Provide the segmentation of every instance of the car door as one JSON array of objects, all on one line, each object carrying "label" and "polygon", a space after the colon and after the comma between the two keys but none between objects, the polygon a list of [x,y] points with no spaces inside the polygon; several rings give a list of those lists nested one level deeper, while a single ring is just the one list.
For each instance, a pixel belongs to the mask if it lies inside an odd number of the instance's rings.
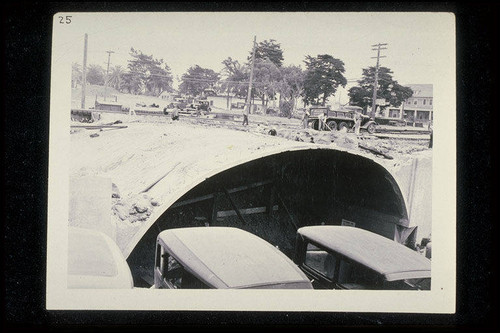
[{"label": "car door", "polygon": [[335,285],[335,279],[338,259],[335,255],[318,246],[311,243],[306,244],[306,254],[300,267],[309,278],[311,281],[315,289],[333,289]]}]

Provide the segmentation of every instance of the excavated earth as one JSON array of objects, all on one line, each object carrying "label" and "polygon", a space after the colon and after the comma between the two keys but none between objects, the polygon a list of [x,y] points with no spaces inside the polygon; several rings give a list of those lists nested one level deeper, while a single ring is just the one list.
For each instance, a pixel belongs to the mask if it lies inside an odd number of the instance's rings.
[{"label": "excavated earth", "polygon": [[[416,156],[431,156],[432,150],[428,148],[429,143],[428,139],[416,140],[407,140],[400,138],[384,139],[365,133],[357,136],[353,133],[339,132],[321,132],[311,129],[303,129],[299,120],[259,115],[250,115],[248,126],[243,126],[240,117],[233,119],[181,116],[180,121],[172,121],[169,116],[146,116],[103,113],[98,121],[88,124],[89,128],[77,127],[83,124],[72,121],[71,136],[70,178],[76,179],[88,176],[96,176],[110,178],[112,182],[112,220],[116,227],[116,242],[123,251],[137,231],[154,213],[158,206],[173,203],[168,201],[178,187],[186,186],[186,180],[199,174],[208,172],[207,167],[221,168],[230,157],[258,156],[260,150],[285,150],[291,147],[301,146],[345,150],[375,160],[391,172],[397,171],[401,166],[406,165]],[[185,168],[176,172],[184,176],[170,183],[172,188],[159,188],[154,186],[170,171],[178,168]],[[200,159],[208,160],[206,164],[197,164]]]}]

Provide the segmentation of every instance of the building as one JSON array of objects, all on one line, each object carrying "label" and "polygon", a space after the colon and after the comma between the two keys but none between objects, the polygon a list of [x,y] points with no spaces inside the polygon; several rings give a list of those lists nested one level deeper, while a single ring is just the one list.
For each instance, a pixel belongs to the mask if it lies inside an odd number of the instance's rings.
[{"label": "building", "polygon": [[427,127],[433,118],[433,84],[410,84],[405,85],[413,90],[413,95],[402,103],[399,108],[389,106],[386,112],[388,117],[406,120],[407,126],[420,127]]}]

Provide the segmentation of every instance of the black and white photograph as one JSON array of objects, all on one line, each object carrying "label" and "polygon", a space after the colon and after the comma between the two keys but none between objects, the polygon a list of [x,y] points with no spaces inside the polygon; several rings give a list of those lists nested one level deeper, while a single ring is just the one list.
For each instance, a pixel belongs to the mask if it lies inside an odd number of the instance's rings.
[{"label": "black and white photograph", "polygon": [[456,310],[456,56],[455,15],[447,12],[61,12],[53,15],[48,176],[46,310],[154,310],[319,311],[451,314]]}]

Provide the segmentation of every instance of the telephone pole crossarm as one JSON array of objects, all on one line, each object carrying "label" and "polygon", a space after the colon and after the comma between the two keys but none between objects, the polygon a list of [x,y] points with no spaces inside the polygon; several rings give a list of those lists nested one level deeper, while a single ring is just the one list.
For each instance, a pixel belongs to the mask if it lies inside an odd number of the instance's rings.
[{"label": "telephone pole crossarm", "polygon": [[370,57],[372,58],[376,58],[377,60],[375,70],[375,76],[373,86],[372,106],[370,114],[371,119],[375,119],[376,107],[377,92],[378,82],[378,78],[379,62],[380,58],[384,58],[385,56],[380,56],[380,51],[388,48],[382,47],[387,45],[387,43],[377,43],[379,44],[372,45],[372,50],[376,50],[377,52],[377,56],[375,57]]}]

